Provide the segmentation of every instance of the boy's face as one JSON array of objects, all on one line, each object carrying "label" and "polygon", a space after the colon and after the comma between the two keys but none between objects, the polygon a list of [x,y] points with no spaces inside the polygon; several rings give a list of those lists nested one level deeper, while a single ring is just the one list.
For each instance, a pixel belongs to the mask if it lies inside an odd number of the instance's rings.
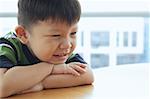
[{"label": "boy's face", "polygon": [[26,45],[30,48],[33,53],[37,57],[42,61],[51,63],[56,64],[64,63],[68,58],[74,50],[76,46],[76,40],[77,24],[72,24],[74,25],[69,26],[64,23],[53,23],[40,21],[38,24],[32,26],[32,29],[31,27],[30,32],[28,31],[26,31],[26,38],[27,40]]}]

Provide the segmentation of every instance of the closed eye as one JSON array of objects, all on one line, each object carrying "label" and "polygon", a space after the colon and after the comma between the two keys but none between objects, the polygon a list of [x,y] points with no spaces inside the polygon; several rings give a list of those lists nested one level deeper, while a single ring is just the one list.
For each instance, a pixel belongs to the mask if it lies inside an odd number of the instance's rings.
[{"label": "closed eye", "polygon": [[72,32],[71,35],[76,35],[77,32]]},{"label": "closed eye", "polygon": [[50,35],[53,37],[60,37],[60,35]]}]

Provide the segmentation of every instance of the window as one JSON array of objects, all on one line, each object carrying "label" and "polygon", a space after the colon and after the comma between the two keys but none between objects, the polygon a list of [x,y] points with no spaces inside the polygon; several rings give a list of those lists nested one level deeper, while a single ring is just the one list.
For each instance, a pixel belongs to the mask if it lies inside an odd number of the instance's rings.
[{"label": "window", "polygon": [[128,1],[124,0],[119,1],[115,0],[100,0],[102,1],[96,0],[91,1],[89,0],[82,0],[81,3],[83,12],[82,17],[80,21],[79,28],[80,28],[79,35],[79,39],[78,43],[77,52],[82,53],[83,56],[86,60],[92,67],[92,68],[96,68],[110,66],[118,66],[123,64],[144,63],[150,62],[150,49],[149,44],[150,46],[150,39],[149,41],[150,35],[149,36],[150,28],[150,17],[149,6],[150,4],[148,0],[137,0],[139,1],[132,0]]},{"label": "window", "polygon": [[147,23],[148,19],[147,17],[97,17],[84,17],[80,19],[79,30],[79,39],[78,43],[77,52],[82,53],[83,57],[91,64],[92,68],[95,68],[107,66],[111,66],[125,64],[138,63],[149,62],[149,54],[148,56],[149,50],[149,40],[149,24]]}]

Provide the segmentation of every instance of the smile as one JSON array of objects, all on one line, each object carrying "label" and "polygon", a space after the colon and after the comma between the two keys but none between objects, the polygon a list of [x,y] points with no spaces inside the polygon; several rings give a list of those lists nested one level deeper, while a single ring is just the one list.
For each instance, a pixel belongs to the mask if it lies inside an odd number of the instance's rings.
[{"label": "smile", "polygon": [[60,54],[55,54],[52,56],[59,57],[67,56],[67,52],[66,54],[64,53]]}]

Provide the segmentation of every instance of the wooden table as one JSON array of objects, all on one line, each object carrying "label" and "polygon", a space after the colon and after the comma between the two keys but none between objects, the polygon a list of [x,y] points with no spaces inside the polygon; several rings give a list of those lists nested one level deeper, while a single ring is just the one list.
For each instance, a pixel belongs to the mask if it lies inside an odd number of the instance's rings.
[{"label": "wooden table", "polygon": [[132,65],[124,65],[112,66],[103,68],[95,69],[93,70],[95,78],[95,82],[91,85],[80,86],[76,87],[68,88],[54,89],[44,90],[40,92],[24,94],[20,95],[12,96],[4,99],[150,99],[149,95],[149,80],[150,76],[149,74],[150,70],[149,68],[150,64],[134,64]]}]

